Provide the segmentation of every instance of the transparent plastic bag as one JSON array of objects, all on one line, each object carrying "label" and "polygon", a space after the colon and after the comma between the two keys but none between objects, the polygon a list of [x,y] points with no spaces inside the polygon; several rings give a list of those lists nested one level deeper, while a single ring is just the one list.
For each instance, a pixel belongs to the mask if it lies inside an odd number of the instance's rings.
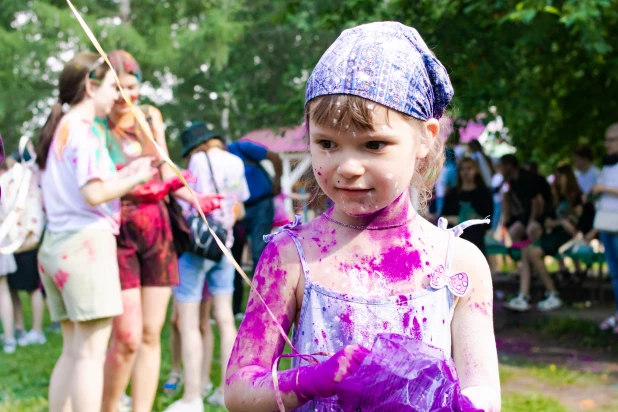
[{"label": "transparent plastic bag", "polygon": [[371,351],[355,374],[347,378],[338,386],[337,393],[339,406],[345,411],[362,412],[376,411],[393,412],[457,411],[474,412],[478,411],[461,392],[454,363],[452,359],[446,357],[441,350],[415,339],[396,334],[379,334]]}]

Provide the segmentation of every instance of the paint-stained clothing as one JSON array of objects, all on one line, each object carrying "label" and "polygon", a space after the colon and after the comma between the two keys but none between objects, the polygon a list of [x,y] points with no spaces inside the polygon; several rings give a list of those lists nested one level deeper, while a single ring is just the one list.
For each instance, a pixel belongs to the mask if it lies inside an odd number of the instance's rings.
[{"label": "paint-stained clothing", "polygon": [[120,203],[117,199],[94,207],[87,204],[79,190],[93,179],[107,180],[115,178],[116,170],[105,145],[105,137],[91,121],[69,114],[62,119],[55,132],[48,154],[46,168],[41,173],[41,185],[47,220],[47,231],[53,232],[78,231],[85,228],[111,231],[118,234]]},{"label": "paint-stained clothing", "polygon": [[[123,290],[142,287],[174,286],[179,283],[177,256],[174,248],[170,221],[166,205],[163,200],[155,203],[138,202],[128,196],[122,200],[120,233],[117,238],[119,273]],[[118,167],[122,167],[134,160],[143,156],[157,156],[156,150],[139,124],[124,128],[114,124],[108,119],[97,119],[100,128],[106,132],[106,144],[113,161]],[[151,121],[150,113],[158,109],[151,107],[143,107],[147,120]],[[155,180],[160,181],[160,176],[156,175]]]},{"label": "paint-stained clothing", "polygon": [[[451,324],[456,300],[456,296],[446,287],[435,289],[431,287],[410,294],[385,297],[372,297],[354,296],[334,291],[312,281],[310,268],[306,260],[303,249],[297,238],[297,232],[292,224],[283,230],[294,242],[297,248],[304,273],[305,287],[300,315],[293,339],[294,346],[301,354],[311,354],[320,352],[335,353],[347,345],[359,344],[370,350],[378,333],[395,333],[415,338],[442,350],[447,356],[451,357]],[[296,409],[296,411],[341,411],[335,396],[331,398],[313,400]],[[432,262],[431,268],[444,267],[449,275],[451,253],[449,244],[446,262]],[[298,358],[294,358],[293,367],[298,366]],[[305,365],[305,361],[300,361],[301,366]]]}]

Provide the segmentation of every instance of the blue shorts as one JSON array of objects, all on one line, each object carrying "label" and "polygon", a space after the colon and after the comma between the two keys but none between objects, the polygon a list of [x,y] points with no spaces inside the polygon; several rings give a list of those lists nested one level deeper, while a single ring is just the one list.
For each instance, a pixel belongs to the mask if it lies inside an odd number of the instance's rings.
[{"label": "blue shorts", "polygon": [[234,289],[234,281],[235,271],[234,267],[224,255],[219,263],[201,257],[190,252],[185,252],[178,260],[180,281],[179,285],[173,288],[174,294],[176,301],[186,303],[196,303],[202,301],[202,293],[206,280],[208,283],[208,290],[210,295],[233,295]]}]

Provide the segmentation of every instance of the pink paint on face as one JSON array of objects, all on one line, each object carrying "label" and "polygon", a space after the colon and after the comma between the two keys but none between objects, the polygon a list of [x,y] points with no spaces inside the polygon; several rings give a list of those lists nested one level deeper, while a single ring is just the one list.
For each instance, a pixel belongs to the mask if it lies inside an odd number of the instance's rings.
[{"label": "pink paint on face", "polygon": [[62,291],[67,281],[68,281],[69,275],[68,273],[64,271],[59,269],[53,276],[54,281],[60,290]]}]

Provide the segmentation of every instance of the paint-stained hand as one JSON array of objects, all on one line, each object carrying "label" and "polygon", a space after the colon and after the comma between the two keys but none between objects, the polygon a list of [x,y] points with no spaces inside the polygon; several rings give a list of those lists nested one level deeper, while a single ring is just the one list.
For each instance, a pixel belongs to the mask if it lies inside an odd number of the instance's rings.
[{"label": "paint-stained hand", "polygon": [[356,372],[370,351],[359,345],[348,345],[324,362],[314,366],[309,366],[301,368],[298,381],[300,395],[309,399],[320,398],[327,398],[335,395],[337,386],[342,381]]},{"label": "paint-stained hand", "polygon": [[224,197],[223,195],[215,194],[196,194],[199,204],[204,214],[207,215],[211,213],[215,210],[221,208],[221,201]]}]

